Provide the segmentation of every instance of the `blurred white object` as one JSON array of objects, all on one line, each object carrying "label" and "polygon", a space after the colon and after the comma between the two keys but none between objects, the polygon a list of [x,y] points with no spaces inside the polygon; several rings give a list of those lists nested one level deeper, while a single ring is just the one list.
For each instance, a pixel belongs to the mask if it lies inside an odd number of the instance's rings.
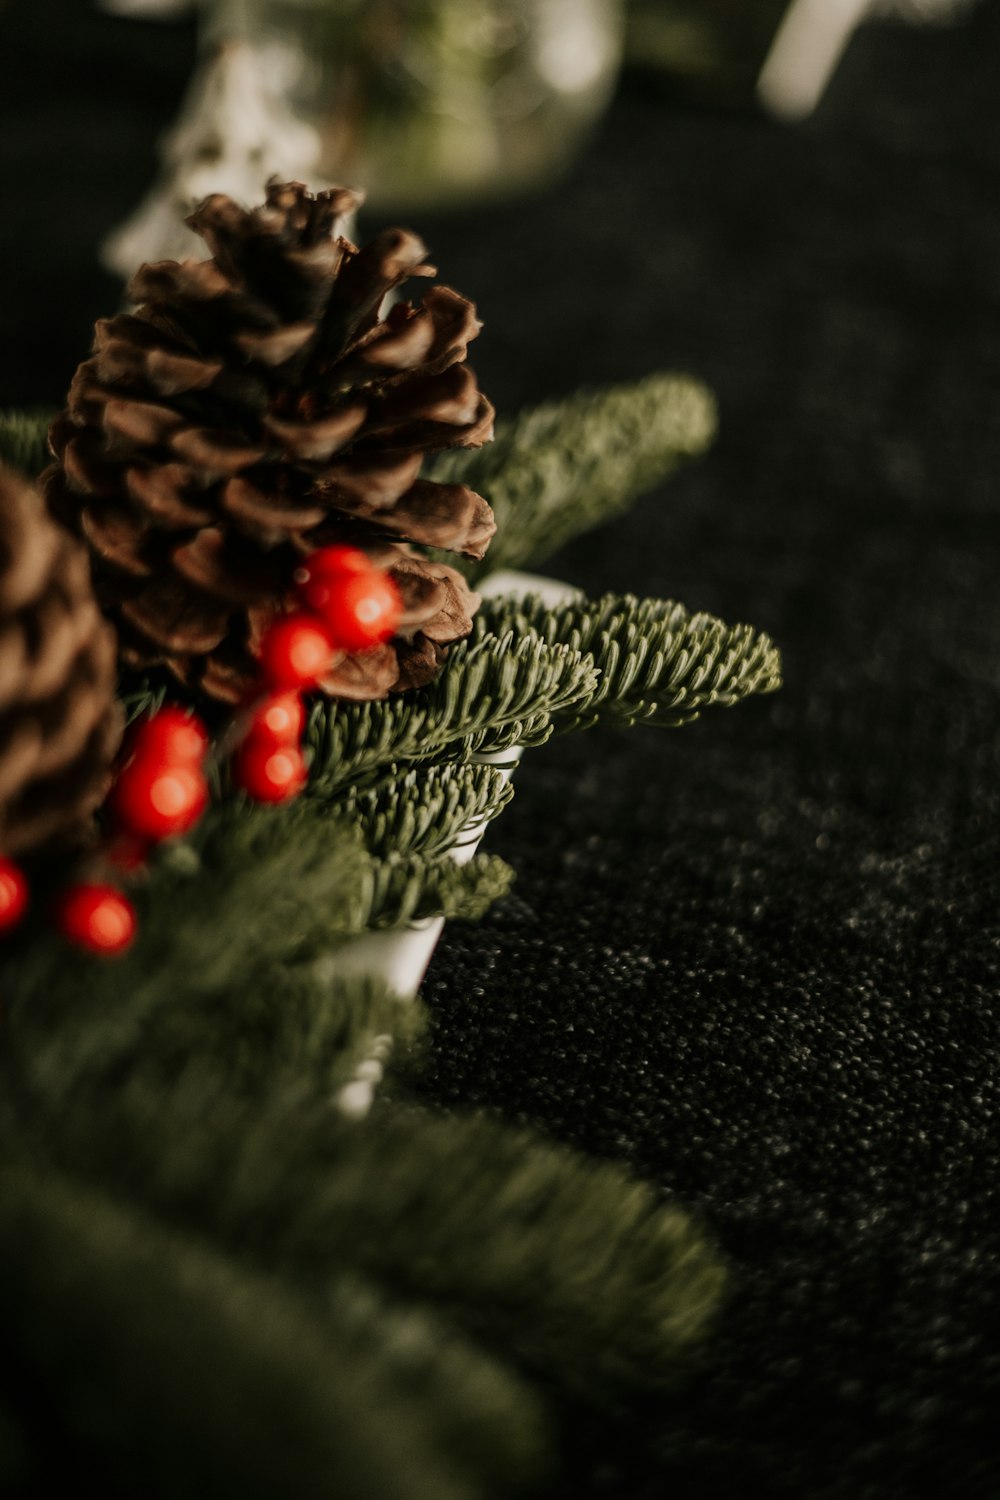
[{"label": "blurred white object", "polygon": [[770,112],[786,121],[804,118],[812,112],[822,96],[854,31],[862,21],[878,16],[892,16],[915,23],[949,22],[970,9],[976,0],[793,0],[774,38],[757,83],[758,100]]},{"label": "blurred white object", "polygon": [[291,79],[286,95],[301,117],[315,124],[323,140],[323,165],[337,180],[363,183],[369,204],[391,214],[506,197],[553,180],[566,167],[610,99],[621,58],[624,0],[244,0],[244,25],[255,46],[282,49]]},{"label": "blurred white object", "polygon": [[[416,996],[445,925],[444,917],[422,920],[400,931],[367,933],[346,943],[323,961],[332,976],[377,975],[402,999],[411,1000]],[[393,1044],[392,1036],[375,1036],[370,1052],[360,1065],[353,1079],[341,1089],[334,1101],[341,1112],[352,1119],[363,1118],[370,1109]],[[497,570],[476,585],[483,597],[536,594],[552,607],[579,596],[580,590],[561,581],[513,570]],[[477,850],[485,831],[485,823],[468,825],[451,851],[451,856],[459,865],[468,862]],[[509,778],[522,752],[516,748],[497,757],[483,757],[500,763]]]},{"label": "blurred white object", "polygon": [[99,0],[99,7],[109,13],[125,17],[171,20],[177,18],[194,10],[200,0]]},{"label": "blurred white object", "polygon": [[160,145],[163,164],[160,178],[132,216],[104,241],[100,257],[107,268],[127,277],[143,262],[205,256],[204,244],[183,222],[196,204],[211,193],[223,192],[250,206],[261,200],[266,182],[271,176],[307,181],[313,188],[328,185],[316,180],[320,146],[317,131],[297,118],[284,103],[280,77],[265,77],[267,56],[236,37],[213,42],[195,74],[179,117]]}]

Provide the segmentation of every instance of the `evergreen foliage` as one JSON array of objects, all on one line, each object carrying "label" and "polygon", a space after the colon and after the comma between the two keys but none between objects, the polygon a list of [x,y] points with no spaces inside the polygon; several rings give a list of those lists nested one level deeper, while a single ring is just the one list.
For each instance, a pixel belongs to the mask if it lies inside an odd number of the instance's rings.
[{"label": "evergreen foliage", "polygon": [[445,853],[465,836],[479,838],[485,823],[493,819],[506,806],[514,792],[512,784],[500,769],[485,764],[433,763],[417,768],[389,764],[376,786],[361,790],[352,786],[338,802],[338,812],[348,820],[356,822],[371,853],[384,860],[391,855],[418,853],[428,856]]},{"label": "evergreen foliage", "polygon": [[468,567],[477,576],[497,568],[535,566],[575,536],[627,510],[637,496],[661,481],[681,462],[702,453],[712,441],[716,424],[715,402],[705,386],[681,374],[654,374],[639,380],[582,392],[526,410],[512,420],[498,423],[494,442],[481,449],[446,453],[432,466],[435,479],[466,483],[486,497],[493,508],[499,528],[485,562]]},{"label": "evergreen foliage", "polygon": [[54,413],[47,411],[0,411],[0,461],[18,469],[32,478],[37,477],[48,461],[47,432]]},{"label": "evergreen foliage", "polygon": [[[779,684],[779,658],[767,636],[659,601],[610,596],[548,608],[538,599],[490,599],[431,686],[381,704],[313,704],[307,728],[310,792],[291,806],[267,810],[224,794],[191,836],[163,847],[136,893],[141,934],[124,958],[109,964],[73,953],[34,916],[6,949],[4,1046],[0,1051],[0,1312],[6,1355],[0,1378],[0,1491],[27,1494],[60,1491],[83,1469],[108,1498],[337,1495],[345,1500],[475,1500],[539,1484],[551,1457],[550,1399],[600,1406],[627,1390],[666,1390],[688,1368],[721,1295],[722,1271],[696,1227],[623,1173],[484,1118],[437,1115],[407,1104],[405,1078],[427,1021],[422,1004],[343,967],[339,949],[350,937],[439,915],[475,918],[508,887],[512,872],[493,856],[458,864],[447,851],[502,810],[512,791],[497,764],[554,734],[595,724],[676,724]],[[529,564],[616,511],[711,439],[715,410],[704,388],[679,376],[657,376],[539,407],[502,426],[492,448],[438,459],[435,478],[463,480],[489,497],[501,523],[490,566]],[[43,467],[46,416],[0,416],[0,453],[30,473]],[[342,1089],[382,1068],[393,1038],[389,1093],[362,1122],[337,1108]],[[164,687],[152,680],[130,684],[124,700],[131,716],[162,701]],[[47,904],[40,875],[34,909]]]},{"label": "evergreen foliage", "polygon": [[381,702],[357,704],[315,702],[310,717],[305,740],[311,755],[311,782],[318,795],[330,796],[348,785],[373,781],[392,763],[429,760],[436,757],[465,761],[475,754],[494,754],[543,743],[551,735],[553,712],[585,700],[597,687],[594,663],[574,650],[542,641],[530,633],[518,639],[508,634],[501,637],[487,635],[453,648],[447,668],[427,688]]},{"label": "evergreen foliage", "polygon": [[383,775],[387,765],[446,756],[456,761],[542,743],[554,732],[565,732],[597,723],[627,725],[640,721],[675,727],[696,717],[706,706],[730,706],[750,694],[774,691],[780,684],[780,659],[771,638],[745,625],[730,626],[707,614],[690,615],[679,604],[609,594],[596,601],[577,599],[551,609],[539,599],[504,596],[483,601],[471,639],[455,649],[447,671],[427,689],[380,703],[353,705],[316,703],[311,714],[308,739],[313,758],[312,782],[318,795],[336,796],[343,787]]},{"label": "evergreen foliage", "polygon": [[[136,1209],[51,1171],[5,1161],[0,1168],[0,1300],[5,1333],[4,1386],[9,1420],[23,1442],[0,1474],[5,1495],[61,1493],[86,1473],[92,1491],[110,1497],[330,1496],[356,1500],[458,1500],[520,1488],[545,1459],[539,1399],[522,1382],[428,1315],[396,1304],[352,1275],[338,1277],[319,1295],[310,1295],[211,1246],[204,1236],[168,1228]],[[45,1442],[24,1443],[33,1421],[44,1424]],[[45,1412],[32,1410],[32,1394],[44,1390]]]},{"label": "evergreen foliage", "polygon": [[508,634],[518,637],[531,634],[551,644],[561,644],[592,659],[600,672],[594,691],[586,699],[553,708],[552,715],[557,733],[599,725],[627,726],[640,722],[673,728],[696,718],[706,706],[731,706],[749,695],[776,691],[781,685],[780,655],[770,637],[744,624],[731,626],[708,614],[690,614],[680,603],[609,594],[595,600],[573,600],[551,608],[537,596],[501,596],[486,601],[474,626],[474,636]]},{"label": "evergreen foliage", "polygon": [[379,861],[365,850],[359,830],[311,798],[278,809],[248,808],[240,800],[215,805],[191,839],[165,847],[135,899],[140,908],[140,932],[134,947],[114,964],[81,957],[31,923],[13,944],[3,972],[10,1031],[30,1027],[34,1062],[43,1068],[48,1046],[93,1031],[102,1057],[109,1062],[123,1045],[128,1050],[156,1012],[211,995],[217,1016],[223,1003],[250,1020],[248,992],[261,989],[261,1005],[273,1004],[266,984],[281,986],[280,971],[289,968],[293,977],[349,936],[438,915],[474,918],[509,885],[510,871],[496,856],[477,856],[462,867],[444,856],[415,852]]}]

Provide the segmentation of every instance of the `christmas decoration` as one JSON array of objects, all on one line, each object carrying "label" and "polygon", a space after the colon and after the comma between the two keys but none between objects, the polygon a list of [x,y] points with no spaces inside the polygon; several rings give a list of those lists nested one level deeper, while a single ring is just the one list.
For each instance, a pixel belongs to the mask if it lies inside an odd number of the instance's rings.
[{"label": "christmas decoration", "polygon": [[27,910],[29,899],[28,883],[22,870],[10,859],[0,855],[0,935],[16,927]]},{"label": "christmas decoration", "polygon": [[[119,822],[102,854],[122,869],[149,852],[156,783],[219,764],[221,793],[180,839],[152,852],[142,878],[143,926],[114,886],[91,881],[61,896],[57,921],[71,939],[122,963],[75,965],[54,943],[12,942],[2,976],[7,1013],[0,1077],[0,1307],[9,1379],[44,1391],[50,1412],[123,1493],[157,1452],[156,1484],[208,1499],[236,1483],[248,1500],[327,1493],[332,1473],[345,1500],[474,1500],[542,1485],[557,1411],[603,1410],[627,1392],[660,1393],[680,1377],[711,1325],[724,1273],[700,1232],[640,1182],[487,1120],[429,1115],[408,1104],[404,1070],[381,1108],[360,1119],[382,1079],[413,1063],[425,1010],[370,971],[370,944],[442,918],[477,920],[510,886],[503,860],[457,851],[512,795],[505,769],[520,748],[589,724],[676,723],[779,685],[779,657],[767,636],[658,600],[489,598],[424,686],[375,702],[301,696],[353,628],[382,632],[357,604],[388,579],[399,589],[401,617],[387,646],[403,663],[417,591],[456,577],[448,566],[373,539],[373,524],[330,517],[312,534],[270,543],[225,521],[220,543],[199,541],[200,577],[234,556],[231,588],[283,552],[279,602],[257,622],[232,719],[207,752],[201,724],[164,701],[162,680],[130,679],[127,704],[136,720],[110,807]],[[524,555],[601,518],[708,439],[711,401],[694,383],[671,380],[595,394],[527,414],[505,430],[506,460],[489,477]],[[100,396],[102,417],[56,428],[62,456],[48,489],[107,550],[114,512],[119,560],[147,557],[130,495],[163,484],[166,452],[101,435],[147,421],[137,400]],[[202,689],[220,648],[191,648],[192,616],[184,617],[187,687]],[[200,473],[203,487],[174,488],[171,506],[219,505],[230,480]],[[290,487],[272,492],[301,507],[306,465],[285,455],[273,465]],[[187,420],[203,397],[162,394],[145,404]],[[31,1480],[50,1462],[13,1417]],[[114,1443],[93,1437],[93,1401],[115,1413]],[[71,474],[89,446],[94,457],[86,495]],[[384,658],[384,644],[354,653],[359,675]],[[244,624],[258,606],[244,597],[226,606]],[[102,588],[124,576],[104,555]],[[107,606],[127,621],[125,591]],[[153,586],[136,572],[131,600]],[[196,543],[212,525],[188,518]]]},{"label": "christmas decoration", "polygon": [[400,610],[395,636],[365,649],[336,650],[320,686],[331,696],[368,700],[421,685],[435,676],[450,644],[467,634],[478,598],[454,569],[409,550],[412,541],[481,558],[495,529],[489,506],[466,485],[418,478],[424,453],[480,445],[492,435],[493,413],[465,360],[480,326],[471,303],[443,286],[430,289],[418,308],[400,301],[381,319],[383,296],[409,278],[432,275],[421,241],[405,230],[387,230],[359,251],[339,233],[358,196],[341,188],[313,195],[296,183],[270,186],[264,207],[248,212],[220,194],[207,199],[189,220],[208,243],[213,260],[144,266],[128,290],[138,310],[98,323],[93,357],[81,366],[50,439],[57,459],[44,478],[52,511],[78,528],[91,549],[102,603],[119,628],[125,662],[140,667],[163,665],[191,690],[235,705],[255,686],[262,638],[274,619],[293,606],[295,568],[312,550],[348,541],[361,546],[399,590]]},{"label": "christmas decoration", "polygon": [[367,573],[371,566],[366,554],[357,548],[342,545],[316,549],[295,571],[294,580],[299,598],[308,609],[323,616],[332,606],[335,593],[346,577]]},{"label": "christmas decoration", "polygon": [[129,758],[118,775],[108,804],[119,827],[140,841],[157,842],[187,832],[199,820],[209,801],[208,785],[202,767],[209,745],[206,727],[195,717],[167,707],[132,728]]},{"label": "christmas decoration", "polygon": [[199,770],[188,764],[150,763],[140,758],[126,767],[117,780],[111,802],[113,813],[123,826],[136,836],[154,842],[184,833],[198,820],[207,805],[208,791],[204,777]]},{"label": "christmas decoration", "polygon": [[63,894],[56,911],[56,922],[59,929],[70,942],[94,954],[108,956],[122,953],[132,944],[136,931],[136,919],[134,909],[126,897],[113,886],[102,883],[80,883]]},{"label": "christmas decoration", "polygon": [[289,692],[264,698],[253,710],[248,735],[259,742],[279,746],[298,743],[303,732],[305,721],[305,709],[302,697],[298,693]]},{"label": "christmas decoration", "polygon": [[121,735],[122,715],[114,700],[114,633],[101,617],[92,593],[86,554],[79,543],[46,516],[40,497],[13,472],[0,466],[0,851],[8,855],[30,853],[52,845],[72,846],[87,837],[91,815],[106,793],[111,763]]},{"label": "christmas decoration", "polygon": [[337,648],[332,633],[321,619],[304,610],[276,620],[265,632],[260,643],[259,658],[266,683],[277,691],[317,687],[328,672]]},{"label": "christmas decoration", "polygon": [[168,705],[159,709],[155,714],[133,726],[129,737],[131,753],[136,757],[153,761],[184,763],[199,766],[204,760],[209,748],[209,735],[204,725],[198,716]]},{"label": "christmas decoration", "polygon": [[297,795],[305,784],[307,772],[301,751],[294,745],[272,745],[251,735],[238,750],[233,761],[233,783],[259,803],[281,803]]},{"label": "christmas decoration", "polygon": [[339,647],[352,652],[365,652],[390,639],[397,627],[401,611],[401,604],[398,590],[390,577],[372,568],[367,574],[356,574],[342,580],[339,587],[332,588],[324,614],[325,621]]}]

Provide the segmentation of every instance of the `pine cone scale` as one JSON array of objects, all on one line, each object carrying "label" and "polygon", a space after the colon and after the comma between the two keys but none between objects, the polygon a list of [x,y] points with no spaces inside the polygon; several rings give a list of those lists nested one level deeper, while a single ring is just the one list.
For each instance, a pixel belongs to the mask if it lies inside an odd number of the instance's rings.
[{"label": "pine cone scale", "polygon": [[196,471],[189,466],[178,463],[167,463],[155,468],[131,466],[124,471],[124,484],[128,497],[148,520],[168,530],[183,530],[210,524],[213,518],[212,508],[191,503],[190,490],[194,488]]},{"label": "pine cone scale", "polygon": [[90,814],[103,798],[109,778],[110,763],[121,734],[121,711],[114,698],[116,648],[113,633],[99,612],[91,588],[86,553],[80,542],[58,528],[46,513],[41,497],[11,471],[0,468],[0,850],[11,856],[34,852],[53,839],[71,843],[85,836]]},{"label": "pine cone scale", "polygon": [[139,635],[156,648],[147,658],[149,664],[161,662],[163,653],[183,655],[186,650],[192,655],[206,655],[221,645],[226,638],[231,611],[214,600],[198,596],[177,578],[163,579],[139,596],[125,599],[119,605],[119,614]]},{"label": "pine cone scale", "polygon": [[326,516],[326,507],[319,503],[310,504],[308,492],[301,500],[285,495],[275,488],[260,488],[245,478],[237,477],[228,481],[221,492],[220,506],[233,520],[278,541],[290,534],[318,526]]},{"label": "pine cone scale", "polygon": [[302,423],[285,422],[273,417],[265,419],[265,429],[279,441],[290,458],[307,462],[323,462],[346,447],[364,425],[368,412],[367,405],[356,401],[314,421]]}]

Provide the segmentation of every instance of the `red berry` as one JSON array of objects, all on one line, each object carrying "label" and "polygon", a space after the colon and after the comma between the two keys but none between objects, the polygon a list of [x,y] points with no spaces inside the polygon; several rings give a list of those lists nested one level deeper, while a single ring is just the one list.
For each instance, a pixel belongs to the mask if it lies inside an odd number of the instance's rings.
[{"label": "red berry", "polygon": [[163,765],[137,758],[128,764],[121,773],[112,793],[111,805],[118,822],[139,838],[157,841],[184,833],[198,821],[208,802],[208,786],[201,770],[187,764]]},{"label": "red berry", "polygon": [[7,857],[0,856],[0,933],[10,931],[19,923],[26,911],[29,900],[29,889],[27,880],[20,867]]},{"label": "red berry", "polygon": [[371,564],[366,554],[359,549],[345,545],[334,545],[318,549],[309,555],[295,572],[294,579],[299,597],[303,604],[321,616],[326,616],[334,590],[346,577],[365,574],[371,570]]},{"label": "red berry", "polygon": [[253,708],[248,736],[261,743],[265,743],[274,748],[297,744],[302,734],[305,720],[305,710],[302,698],[297,691],[266,697]]},{"label": "red berry", "polygon": [[101,883],[85,883],[73,887],[64,894],[57,907],[56,918],[59,929],[71,942],[93,953],[109,955],[123,952],[131,944],[136,932],[136,914],[132,905],[124,895],[112,886]]},{"label": "red berry", "polygon": [[173,764],[201,765],[208,748],[209,737],[205,726],[197,716],[175,707],[167,706],[135,725],[131,737],[133,755],[144,760]]},{"label": "red berry", "polygon": [[259,654],[264,675],[269,685],[278,692],[315,686],[328,670],[335,648],[330,632],[322,620],[303,611],[276,620],[267,630],[261,642]]},{"label": "red berry", "polygon": [[260,742],[251,737],[239,749],[233,759],[233,783],[258,802],[279,803],[291,799],[299,793],[305,784],[307,776],[305,761],[297,746],[275,746]]},{"label": "red berry", "polygon": [[366,574],[347,577],[333,590],[330,604],[324,613],[324,618],[337,645],[348,651],[364,651],[393,636],[401,611],[400,591],[386,573],[371,568]]}]

